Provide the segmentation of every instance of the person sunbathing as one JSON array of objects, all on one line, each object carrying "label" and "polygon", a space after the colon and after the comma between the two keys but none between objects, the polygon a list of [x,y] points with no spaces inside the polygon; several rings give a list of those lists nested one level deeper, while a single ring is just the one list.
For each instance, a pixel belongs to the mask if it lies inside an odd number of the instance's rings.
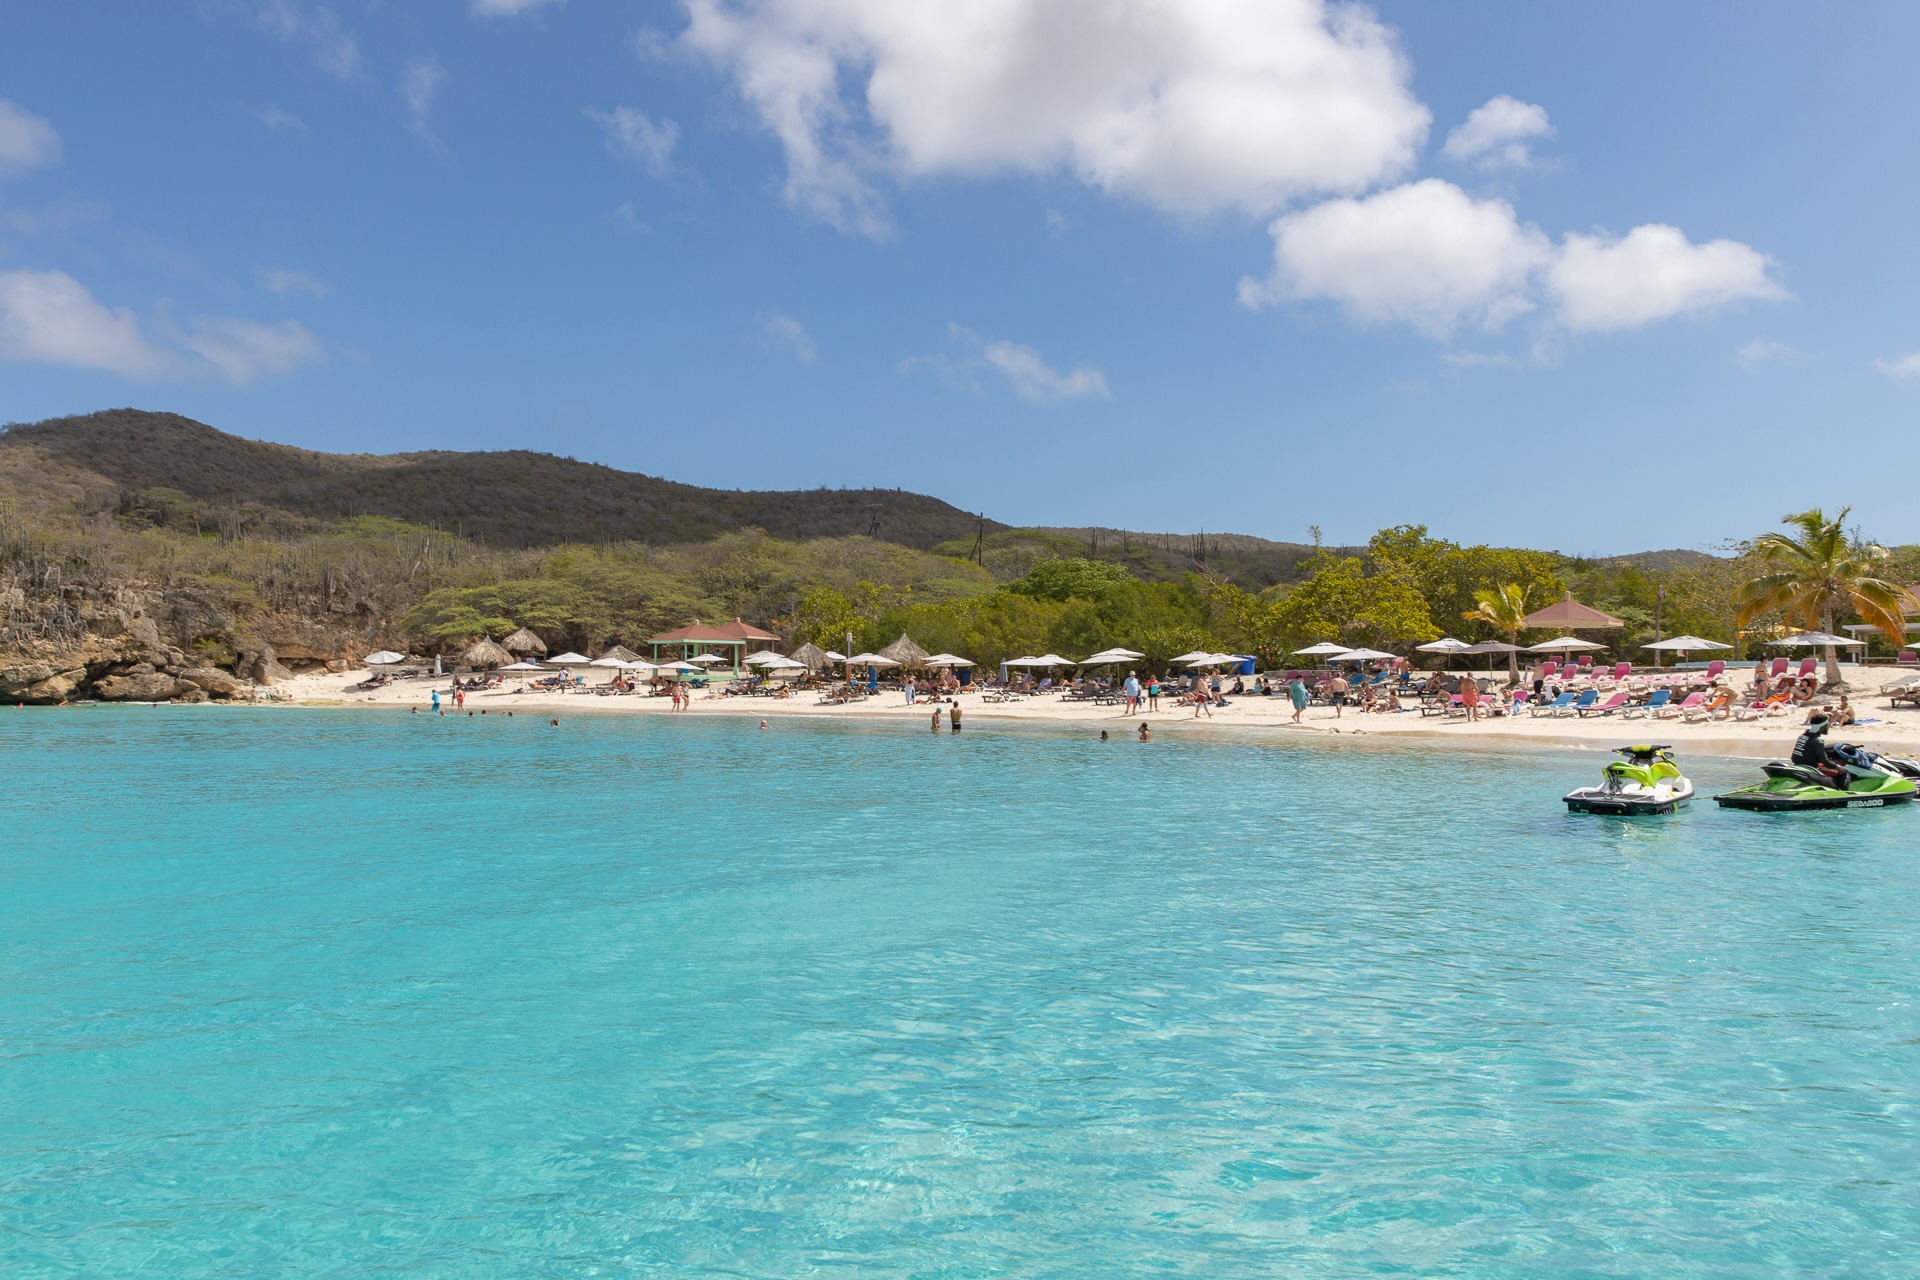
[{"label": "person sunbathing", "polygon": [[1718,686],[1702,707],[1705,718],[1711,720],[1717,718],[1732,718],[1733,690],[1724,686]]},{"label": "person sunbathing", "polygon": [[1795,682],[1788,695],[1795,704],[1804,705],[1811,703],[1817,692],[1816,682],[1813,677],[1809,676]]}]

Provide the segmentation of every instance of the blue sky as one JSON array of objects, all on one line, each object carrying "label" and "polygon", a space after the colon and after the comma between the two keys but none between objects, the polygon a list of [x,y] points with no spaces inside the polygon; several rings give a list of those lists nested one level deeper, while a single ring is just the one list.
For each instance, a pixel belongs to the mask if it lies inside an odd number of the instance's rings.
[{"label": "blue sky", "polygon": [[[1386,523],[1423,522],[1447,537],[1587,551],[1711,545],[1813,504],[1846,505],[1875,537],[1920,541],[1909,453],[1920,386],[1915,136],[1920,10],[1904,5],[1386,3],[1365,10],[1290,0],[946,0],[699,0],[683,3],[500,0],[202,0],[198,3],[10,5],[0,26],[0,417],[17,421],[126,404],[179,411],[248,436],[337,450],[529,447],[721,487],[880,485],[918,489],[1012,522],[1362,538]],[[1856,441],[1878,450],[1835,466],[1833,449]]]}]

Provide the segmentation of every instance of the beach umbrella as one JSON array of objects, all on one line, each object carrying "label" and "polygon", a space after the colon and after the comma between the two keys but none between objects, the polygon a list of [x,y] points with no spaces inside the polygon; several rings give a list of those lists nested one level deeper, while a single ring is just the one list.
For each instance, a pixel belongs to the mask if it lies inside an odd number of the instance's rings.
[{"label": "beach umbrella", "polygon": [[687,662],[707,666],[718,664],[723,665],[728,664],[730,660],[723,656],[710,653],[703,653],[690,656],[682,660]]},{"label": "beach umbrella", "polygon": [[746,657],[743,662],[747,665],[758,666],[771,666],[785,663],[789,660],[771,650],[766,651],[759,651]]},{"label": "beach umbrella", "polygon": [[1206,651],[1191,651],[1168,660],[1170,665],[1177,664],[1190,664],[1196,660],[1203,659],[1210,656]]},{"label": "beach umbrella", "polygon": [[1790,647],[1836,645],[1841,646],[1864,646],[1866,642],[1856,639],[1815,631],[1802,633],[1765,642],[1772,645]]},{"label": "beach umbrella", "polygon": [[601,655],[602,659],[615,659],[628,662],[640,660],[640,654],[622,645],[615,644],[611,646]]},{"label": "beach umbrella", "polygon": [[503,671],[539,671],[544,669],[539,664],[525,661],[516,661],[499,669]]},{"label": "beach umbrella", "polygon": [[929,653],[903,632],[897,640],[879,651],[879,655],[890,659],[900,666],[912,668],[925,666]]},{"label": "beach umbrella", "polygon": [[1472,647],[1465,642],[1451,637],[1444,637],[1438,640],[1416,646],[1416,651],[1449,654],[1464,652]]},{"label": "beach umbrella", "polygon": [[1684,659],[1688,652],[1700,650],[1730,650],[1733,646],[1687,634],[1665,640],[1644,644],[1642,648],[1659,651],[1678,651]]},{"label": "beach umbrella", "polygon": [[838,656],[825,651],[810,643],[806,643],[795,649],[791,655],[794,660],[803,664],[811,670],[819,671],[833,662],[840,660]]},{"label": "beach umbrella", "polygon": [[620,670],[632,673],[643,672],[652,672],[658,670],[656,666],[644,660],[637,659],[632,661],[622,662],[618,665]]},{"label": "beach umbrella", "polygon": [[1340,661],[1366,661],[1393,660],[1397,655],[1363,647],[1342,652],[1336,655],[1330,655],[1331,660]]},{"label": "beach umbrella", "polygon": [[875,653],[862,653],[843,660],[852,665],[859,665],[877,667],[892,667],[901,665],[894,660]]},{"label": "beach umbrella", "polygon": [[516,654],[538,653],[544,655],[548,650],[544,642],[532,631],[523,627],[506,637],[501,643],[504,648]]},{"label": "beach umbrella", "polygon": [[930,656],[926,661],[927,667],[971,667],[977,665],[974,661],[955,655],[943,653]]},{"label": "beach umbrella", "polygon": [[834,651],[824,651],[824,657],[834,663],[849,662],[847,656]]},{"label": "beach umbrella", "polygon": [[1523,651],[1536,652],[1568,652],[1576,650],[1591,650],[1607,648],[1604,644],[1572,637],[1561,637],[1530,646]]},{"label": "beach umbrella", "polygon": [[560,655],[545,660],[548,665],[553,666],[587,665],[590,661],[586,656],[573,651],[569,651]]},{"label": "beach umbrella", "polygon": [[1568,629],[1620,628],[1625,625],[1620,619],[1575,601],[1569,589],[1560,601],[1527,615],[1522,622],[1526,629],[1554,627]]},{"label": "beach umbrella", "polygon": [[1328,641],[1319,643],[1299,650],[1294,651],[1295,655],[1318,656],[1341,654],[1348,652],[1347,646]]},{"label": "beach umbrella", "polygon": [[369,665],[387,665],[400,662],[405,660],[405,655],[397,652],[386,650],[381,650],[368,655],[362,660]]},{"label": "beach umbrella", "polygon": [[1071,661],[1055,654],[1050,653],[1035,659],[1033,664],[1044,667],[1067,666],[1074,665]]},{"label": "beach umbrella", "polygon": [[503,666],[515,660],[513,655],[492,640],[484,638],[464,651],[461,656],[461,661],[469,667],[478,669]]},{"label": "beach umbrella", "polygon": [[603,656],[586,664],[591,667],[608,668],[621,668],[627,660],[612,656]]}]

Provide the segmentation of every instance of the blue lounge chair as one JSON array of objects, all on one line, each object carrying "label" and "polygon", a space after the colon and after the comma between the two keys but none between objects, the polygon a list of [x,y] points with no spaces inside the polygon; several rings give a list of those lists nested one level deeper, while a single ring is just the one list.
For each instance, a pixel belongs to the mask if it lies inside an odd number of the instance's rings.
[{"label": "blue lounge chair", "polygon": [[1538,705],[1533,708],[1532,715],[1537,716],[1544,714],[1559,715],[1565,710],[1573,707],[1579,695],[1571,692],[1561,693],[1551,704]]},{"label": "blue lounge chair", "polygon": [[[1589,689],[1580,693],[1577,699],[1567,710],[1583,715],[1586,709],[1594,707],[1598,700],[1598,691],[1594,689]],[[1564,715],[1567,711],[1556,711],[1556,715]]]},{"label": "blue lounge chair", "polygon": [[1671,698],[1671,690],[1661,689],[1653,692],[1647,703],[1628,708],[1622,712],[1622,718],[1630,718],[1635,715],[1650,715],[1666,706]]}]

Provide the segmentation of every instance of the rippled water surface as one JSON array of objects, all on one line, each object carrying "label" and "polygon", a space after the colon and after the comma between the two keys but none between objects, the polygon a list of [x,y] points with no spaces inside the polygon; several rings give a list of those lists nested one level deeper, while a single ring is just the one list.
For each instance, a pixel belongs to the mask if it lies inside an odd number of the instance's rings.
[{"label": "rippled water surface", "polygon": [[[1920,1274],[1920,1016],[1920,813],[1892,809],[1784,818],[1701,809],[1664,822],[1568,817],[1556,797],[1598,773],[1596,753],[1522,754],[1168,731],[1150,745],[973,722],[961,738],[887,726],[654,717],[481,718],[203,708],[0,711],[0,1275],[18,1277],[584,1277],[1890,1276]],[[1690,761],[1705,789],[1743,779],[1750,763]]]}]

